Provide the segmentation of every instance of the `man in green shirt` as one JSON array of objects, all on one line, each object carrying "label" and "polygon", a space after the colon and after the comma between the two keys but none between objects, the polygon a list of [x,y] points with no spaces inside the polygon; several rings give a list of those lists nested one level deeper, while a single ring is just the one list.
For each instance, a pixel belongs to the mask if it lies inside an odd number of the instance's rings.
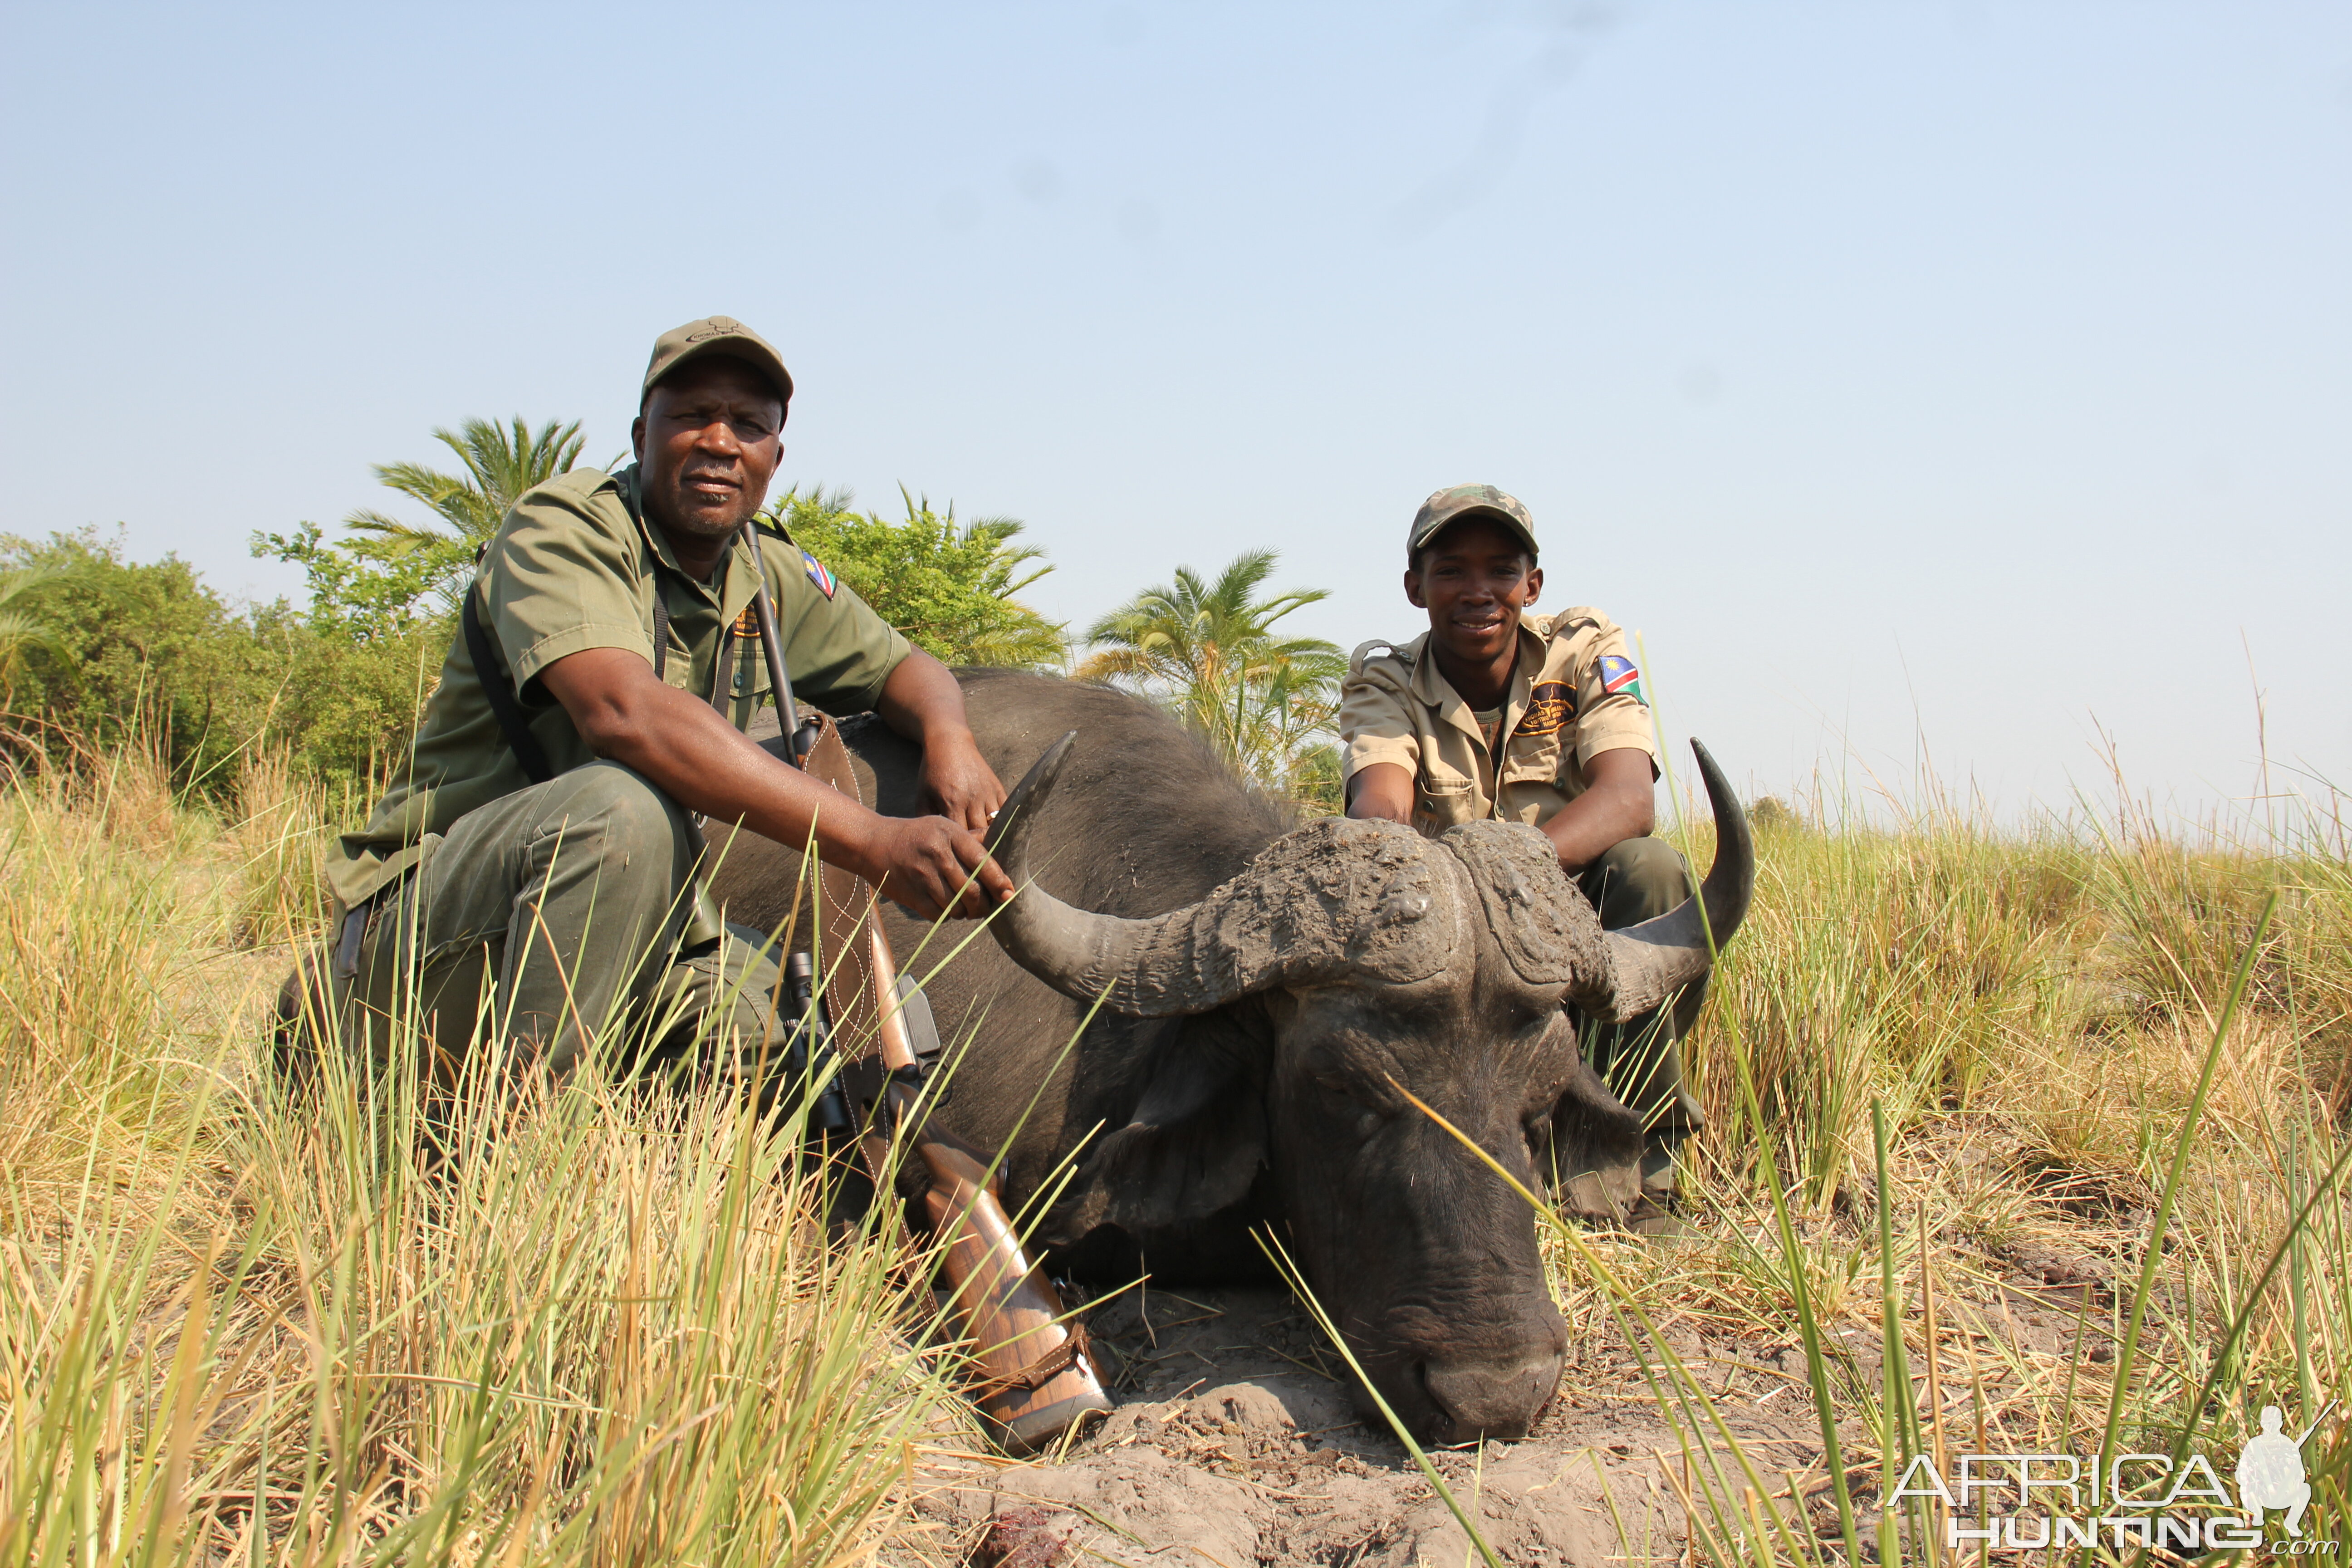
[{"label": "man in green shirt", "polygon": [[[612,475],[575,468],[523,495],[488,546],[405,769],[362,831],[343,837],[328,872],[340,908],[331,965],[346,1023],[379,1056],[413,1026],[446,1067],[477,1040],[494,1037],[560,1077],[599,1038],[643,1046],[700,1037],[749,1058],[772,1044],[774,964],[720,924],[698,881],[705,817],[720,845],[735,825],[855,871],[921,916],[979,914],[1012,891],[980,842],[1005,792],[975,747],[957,681],[772,525],[753,525],[779,462],[792,380],[773,348],[740,322],[717,316],[665,333],[654,348],[631,437],[636,462]],[[784,667],[799,698],[835,714],[871,710],[921,747],[929,816],[883,817],[766,752],[743,732],[772,691],[751,606],[762,572],[776,612]]]}]

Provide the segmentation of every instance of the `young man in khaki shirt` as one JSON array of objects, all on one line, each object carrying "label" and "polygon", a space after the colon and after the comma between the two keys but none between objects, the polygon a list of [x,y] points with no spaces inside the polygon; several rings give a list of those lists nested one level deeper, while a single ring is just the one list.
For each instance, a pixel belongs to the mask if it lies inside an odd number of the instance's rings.
[{"label": "young man in khaki shirt", "polygon": [[[1460,485],[1433,494],[1418,510],[1408,534],[1407,599],[1429,615],[1429,631],[1405,645],[1368,642],[1353,654],[1339,713],[1348,816],[1397,821],[1433,837],[1457,823],[1494,818],[1538,827],[1555,845],[1562,870],[1612,930],[1672,910],[1692,893],[1683,857],[1651,834],[1656,763],[1647,700],[1623,631],[1597,609],[1576,606],[1549,616],[1530,614],[1544,584],[1530,514],[1519,501],[1490,485]],[[1642,1221],[1659,1221],[1674,1188],[1674,1149],[1703,1123],[1698,1106],[1683,1087],[1678,1044],[1697,999],[1696,994],[1622,1026],[1585,1021],[1584,1049],[1592,1065],[1650,1131]]]}]

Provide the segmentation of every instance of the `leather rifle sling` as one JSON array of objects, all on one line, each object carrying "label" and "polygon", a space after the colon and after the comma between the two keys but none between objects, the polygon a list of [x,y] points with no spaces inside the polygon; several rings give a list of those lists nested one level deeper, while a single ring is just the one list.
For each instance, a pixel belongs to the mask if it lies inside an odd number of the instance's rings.
[{"label": "leather rifle sling", "polygon": [[[862,877],[818,859],[815,864],[816,937],[812,954],[836,1047],[845,1049],[844,1082],[865,1114],[856,1144],[861,1162],[880,1202],[890,1190],[889,1136],[883,1118],[885,1070],[878,1060],[884,1016],[873,944],[880,942],[878,899]],[[803,714],[795,700],[785,659],[782,637],[767,580],[765,554],[756,522],[744,525],[753,558],[756,587],[749,613],[770,677],[787,761],[851,801],[870,805],[835,721],[820,710]]]},{"label": "leather rifle sling", "polygon": [[477,609],[476,598],[480,586],[478,577],[466,587],[461,613],[462,629],[478,682],[512,754],[532,784],[546,783],[554,776],[552,768],[507,679],[506,672]]},{"label": "leather rifle sling", "polygon": [[[879,919],[878,901],[864,878],[820,860],[816,864],[817,925],[820,935],[818,967],[836,1036],[856,1047],[858,1060],[873,1056],[878,1039],[881,1014],[873,962],[866,941],[869,919]],[[861,784],[834,721],[821,713],[804,715],[803,722],[817,726],[815,742],[802,762],[808,775],[852,801],[866,805]]]}]

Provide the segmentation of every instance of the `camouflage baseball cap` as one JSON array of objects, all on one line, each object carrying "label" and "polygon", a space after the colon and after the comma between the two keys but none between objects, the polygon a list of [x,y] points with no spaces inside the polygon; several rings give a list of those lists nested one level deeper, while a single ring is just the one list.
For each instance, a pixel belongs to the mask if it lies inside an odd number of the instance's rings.
[{"label": "camouflage baseball cap", "polygon": [[1425,500],[1415,515],[1408,537],[1408,560],[1442,530],[1464,517],[1476,515],[1490,517],[1517,538],[1531,555],[1540,555],[1529,511],[1519,500],[1490,484],[1462,484],[1441,489]]},{"label": "camouflage baseball cap", "polygon": [[642,384],[641,407],[656,383],[689,361],[711,353],[726,354],[747,362],[766,375],[776,387],[781,400],[788,405],[793,393],[793,381],[775,349],[751,329],[729,316],[712,316],[675,328],[657,338]]}]

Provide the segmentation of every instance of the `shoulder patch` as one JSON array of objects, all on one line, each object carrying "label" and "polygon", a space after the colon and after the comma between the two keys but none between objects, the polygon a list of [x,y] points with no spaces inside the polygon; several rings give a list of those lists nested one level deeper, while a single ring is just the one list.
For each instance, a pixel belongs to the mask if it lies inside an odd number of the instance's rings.
[{"label": "shoulder patch", "polygon": [[1625,694],[1647,707],[1646,696],[1641,683],[1641,671],[1632,660],[1616,655],[1601,655],[1599,660],[1599,675],[1603,692],[1608,695]]},{"label": "shoulder patch", "polygon": [[809,579],[829,600],[834,597],[837,587],[837,579],[812,554],[804,549],[799,552]]}]

